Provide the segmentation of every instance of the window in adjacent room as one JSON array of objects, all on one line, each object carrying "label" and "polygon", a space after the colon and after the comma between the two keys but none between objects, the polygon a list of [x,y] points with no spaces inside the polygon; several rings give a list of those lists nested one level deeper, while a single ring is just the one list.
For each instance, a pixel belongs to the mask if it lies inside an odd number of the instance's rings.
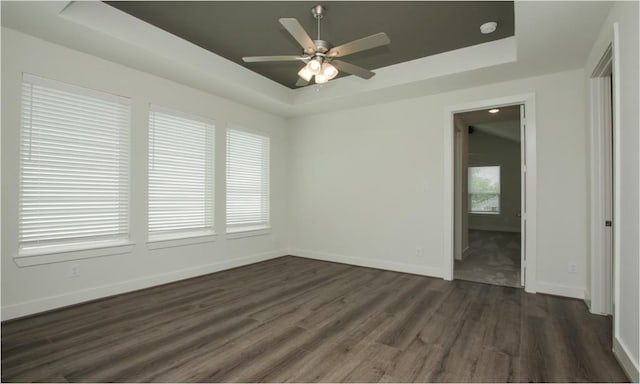
[{"label": "window in adjacent room", "polygon": [[468,167],[468,174],[469,208],[470,213],[488,214],[500,214],[500,166],[481,166],[479,167]]},{"label": "window in adjacent room", "polygon": [[227,233],[242,232],[270,228],[269,188],[270,137],[265,134],[230,128],[227,132],[226,165],[226,221]]},{"label": "window in adjacent room", "polygon": [[130,100],[123,97],[83,88],[24,74],[22,84],[19,203],[19,247],[18,256],[23,256],[104,247],[129,243],[129,130]]},{"label": "window in adjacent room", "polygon": [[214,124],[210,120],[152,106],[149,117],[148,184],[148,235],[150,241],[194,237],[214,234]]}]

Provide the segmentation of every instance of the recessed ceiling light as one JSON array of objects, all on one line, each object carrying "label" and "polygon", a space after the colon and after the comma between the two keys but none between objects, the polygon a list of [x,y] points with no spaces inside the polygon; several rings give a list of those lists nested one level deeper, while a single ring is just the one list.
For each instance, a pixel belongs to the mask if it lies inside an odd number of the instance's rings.
[{"label": "recessed ceiling light", "polygon": [[485,34],[489,34],[494,32],[496,30],[497,26],[497,22],[486,22],[480,26],[480,29],[481,33]]},{"label": "recessed ceiling light", "polygon": [[487,112],[494,114],[499,112],[500,110],[496,108],[492,109],[491,109]]}]

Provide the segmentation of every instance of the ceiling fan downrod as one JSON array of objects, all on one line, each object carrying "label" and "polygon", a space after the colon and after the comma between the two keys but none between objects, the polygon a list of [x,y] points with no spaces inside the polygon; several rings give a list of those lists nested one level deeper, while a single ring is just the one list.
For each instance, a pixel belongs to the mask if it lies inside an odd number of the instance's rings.
[{"label": "ceiling fan downrod", "polygon": [[323,17],[326,10],[322,5],[315,5],[311,10],[312,14],[317,21],[317,40],[321,40],[320,33],[321,29],[320,28],[321,20]]}]

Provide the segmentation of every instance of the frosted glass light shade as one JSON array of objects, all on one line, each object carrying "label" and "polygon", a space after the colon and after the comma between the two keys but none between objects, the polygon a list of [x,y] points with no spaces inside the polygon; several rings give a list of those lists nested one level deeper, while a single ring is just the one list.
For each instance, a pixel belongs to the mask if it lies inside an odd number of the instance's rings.
[{"label": "frosted glass light shade", "polygon": [[322,67],[322,63],[320,58],[316,57],[307,64],[307,68],[312,72],[312,74],[316,75],[321,71]]},{"label": "frosted glass light shade", "polygon": [[334,66],[328,63],[324,63],[323,65],[322,72],[330,80],[336,77],[339,72],[338,71]]},{"label": "frosted glass light shade", "polygon": [[317,84],[321,84],[326,83],[329,79],[327,75],[322,72],[315,75],[315,83]]},{"label": "frosted glass light shade", "polygon": [[298,73],[299,77],[303,79],[308,82],[309,81],[310,81],[313,75],[313,73],[309,70],[308,66],[304,66]]}]

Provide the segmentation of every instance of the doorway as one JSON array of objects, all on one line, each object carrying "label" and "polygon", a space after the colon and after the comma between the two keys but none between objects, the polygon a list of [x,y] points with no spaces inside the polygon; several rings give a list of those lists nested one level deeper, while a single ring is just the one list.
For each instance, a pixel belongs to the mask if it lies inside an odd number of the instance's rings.
[{"label": "doorway", "polygon": [[524,125],[520,119],[525,107],[517,104],[508,106],[492,107],[457,113],[453,116],[455,131],[454,164],[454,254],[453,277],[457,279],[520,288],[524,285],[524,254],[522,244],[524,221],[522,216],[524,196]]},{"label": "doorway", "polygon": [[455,253],[454,233],[457,229],[455,225],[460,221],[455,220],[456,213],[461,211],[455,209],[456,198],[454,194],[455,178],[455,149],[456,145],[454,123],[454,114],[496,107],[500,108],[515,105],[523,105],[520,120],[524,130],[522,144],[523,148],[521,152],[523,168],[522,211],[521,249],[522,253],[521,265],[522,271],[521,275],[525,291],[529,293],[536,293],[537,289],[536,273],[537,269],[537,180],[536,174],[537,164],[536,135],[536,110],[535,93],[527,93],[473,101],[446,107],[444,111],[443,139],[444,149],[443,221],[443,262],[442,277],[446,280],[453,280]]},{"label": "doorway", "polygon": [[590,296],[586,299],[592,313],[601,314],[613,314],[614,296],[613,284],[614,280],[615,229],[614,225],[615,217],[615,198],[614,188],[616,180],[616,157],[614,99],[614,81],[612,46],[609,45],[594,69],[590,79],[591,111],[591,198],[591,251],[590,276]]}]

